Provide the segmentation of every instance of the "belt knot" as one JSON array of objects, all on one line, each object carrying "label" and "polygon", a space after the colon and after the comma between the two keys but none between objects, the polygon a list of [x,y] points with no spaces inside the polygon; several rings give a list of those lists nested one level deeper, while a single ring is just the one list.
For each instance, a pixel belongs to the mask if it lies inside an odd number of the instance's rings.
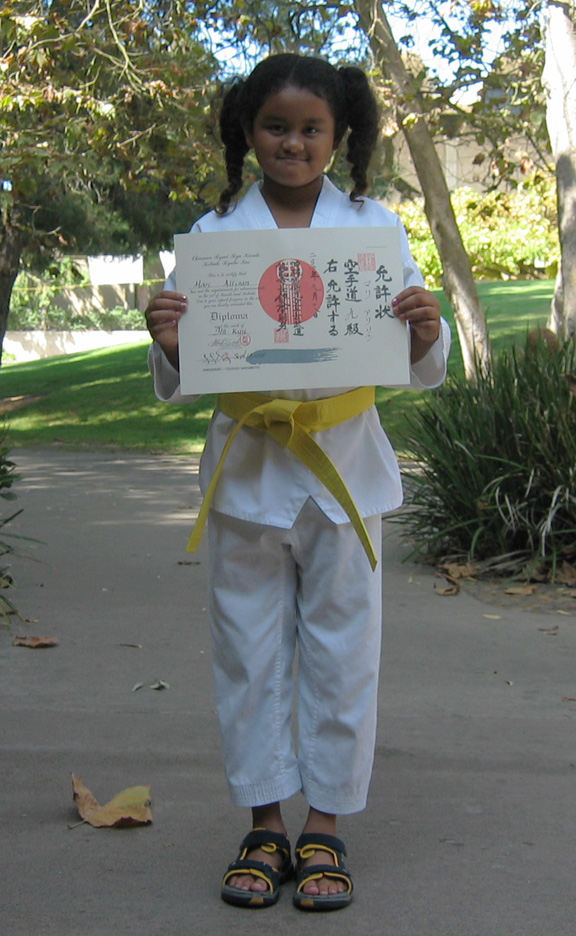
[{"label": "belt knot", "polygon": [[279,424],[294,426],[295,415],[300,405],[299,401],[276,398],[267,403],[263,404],[252,411],[253,418],[246,421],[254,428],[258,428],[258,424],[255,424],[257,416],[261,416],[265,429],[269,431]]}]

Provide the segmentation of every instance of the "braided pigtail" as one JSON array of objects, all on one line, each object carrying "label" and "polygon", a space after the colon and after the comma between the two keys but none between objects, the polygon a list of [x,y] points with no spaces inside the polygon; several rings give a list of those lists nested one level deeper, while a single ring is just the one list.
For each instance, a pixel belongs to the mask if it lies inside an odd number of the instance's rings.
[{"label": "braided pigtail", "polygon": [[342,67],[338,70],[345,87],[347,115],[347,120],[350,131],[347,143],[347,160],[350,164],[350,176],[354,184],[349,198],[354,201],[365,192],[368,186],[367,174],[369,163],[377,142],[379,122],[378,105],[365,73],[357,67]]},{"label": "braided pigtail", "polygon": [[220,115],[220,134],[224,149],[224,154],[228,185],[222,192],[215,210],[217,214],[222,215],[226,214],[234,197],[242,189],[244,159],[249,150],[241,118],[241,110],[240,103],[245,84],[244,80],[236,80],[228,89],[223,97]]}]

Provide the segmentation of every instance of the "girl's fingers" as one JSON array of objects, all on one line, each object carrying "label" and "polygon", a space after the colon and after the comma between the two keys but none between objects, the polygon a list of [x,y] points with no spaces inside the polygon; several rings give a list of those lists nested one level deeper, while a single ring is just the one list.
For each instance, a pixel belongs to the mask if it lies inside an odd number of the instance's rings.
[{"label": "girl's fingers", "polygon": [[187,309],[187,298],[178,292],[164,291],[153,297],[145,312],[146,323],[151,336],[169,357],[177,351],[178,345],[178,321]]},{"label": "girl's fingers", "polygon": [[440,328],[440,305],[436,296],[428,291],[420,287],[411,287],[401,292],[393,301],[393,310],[396,317],[408,323],[413,331],[429,341],[435,341],[439,334]]},{"label": "girl's fingers", "polygon": [[183,294],[167,291],[158,294],[152,299],[145,312],[145,316],[149,328],[163,322],[176,320],[187,310],[187,299]]}]

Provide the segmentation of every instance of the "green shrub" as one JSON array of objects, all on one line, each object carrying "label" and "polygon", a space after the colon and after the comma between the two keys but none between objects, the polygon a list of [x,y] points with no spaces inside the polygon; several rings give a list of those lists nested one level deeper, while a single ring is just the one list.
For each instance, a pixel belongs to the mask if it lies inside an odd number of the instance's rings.
[{"label": "green shrub", "polygon": [[462,557],[491,569],[528,575],[543,570],[553,580],[563,562],[573,563],[576,558],[576,372],[576,356],[573,342],[558,348],[550,347],[540,338],[527,344],[525,350],[512,347],[495,359],[490,372],[473,385],[462,378],[451,378],[410,418],[410,452],[416,467],[407,473],[407,508],[399,518],[408,533],[431,558]]},{"label": "green shrub", "polygon": [[90,286],[90,279],[85,264],[78,263],[71,257],[63,257],[50,265],[41,275],[22,270],[17,278],[11,297],[9,328],[13,330],[101,330],[105,331],[122,330],[139,330],[143,328],[143,311],[136,309],[127,309],[120,305],[104,311],[91,307],[87,301],[81,313],[69,307],[64,307],[57,301],[65,287],[80,288]]},{"label": "green shrub", "polygon": [[26,330],[67,329],[71,327],[68,321],[72,316],[57,305],[55,299],[65,286],[79,287],[89,285],[89,278],[70,257],[63,257],[49,265],[41,274],[36,275],[25,269],[20,272],[16,280],[11,296],[9,326],[10,330]]},{"label": "green shrub", "polygon": [[[476,280],[525,279],[555,276],[559,255],[556,213],[555,189],[552,181],[536,176],[512,191],[477,192],[465,186],[452,193],[452,202],[456,218]],[[429,285],[437,287],[441,285],[442,266],[423,209],[418,202],[401,202],[397,210],[407,230],[412,252]]]}]

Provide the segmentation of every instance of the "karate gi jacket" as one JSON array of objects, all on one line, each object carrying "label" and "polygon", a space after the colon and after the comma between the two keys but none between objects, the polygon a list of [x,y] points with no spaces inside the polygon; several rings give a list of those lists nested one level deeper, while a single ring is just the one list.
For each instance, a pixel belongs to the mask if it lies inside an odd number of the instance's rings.
[{"label": "karate gi jacket", "polygon": [[[244,427],[233,442],[212,502],[214,510],[236,518],[288,529],[292,526],[304,502],[311,497],[331,520],[337,523],[349,522],[348,515],[310,470],[266,433]],[[349,489],[361,516],[366,517],[391,511],[402,504],[402,489],[399,466],[375,406],[333,428],[311,434],[333,462]],[[366,226],[396,226],[400,231],[405,286],[423,285],[423,278],[410,252],[405,231],[397,215],[368,197],[354,203],[325,176],[310,226],[338,228]],[[259,183],[254,183],[242,200],[224,218],[211,211],[193,225],[191,232],[206,232],[275,229],[276,223],[261,193]],[[450,329],[442,319],[441,335],[426,356],[411,368],[411,385],[419,389],[436,387],[444,381],[450,344]],[[200,466],[200,488],[205,493],[235,421],[216,410],[210,426]],[[156,343],[150,348],[149,365],[154,377],[155,393],[160,400],[175,403],[193,402],[197,397],[180,394],[178,373],[170,364]],[[321,399],[355,389],[348,386],[317,390],[270,390],[263,395],[303,401]],[[173,274],[166,283],[166,289],[176,289]],[[382,384],[386,385],[386,375],[383,371]],[[192,307],[186,314],[194,314]]]}]

